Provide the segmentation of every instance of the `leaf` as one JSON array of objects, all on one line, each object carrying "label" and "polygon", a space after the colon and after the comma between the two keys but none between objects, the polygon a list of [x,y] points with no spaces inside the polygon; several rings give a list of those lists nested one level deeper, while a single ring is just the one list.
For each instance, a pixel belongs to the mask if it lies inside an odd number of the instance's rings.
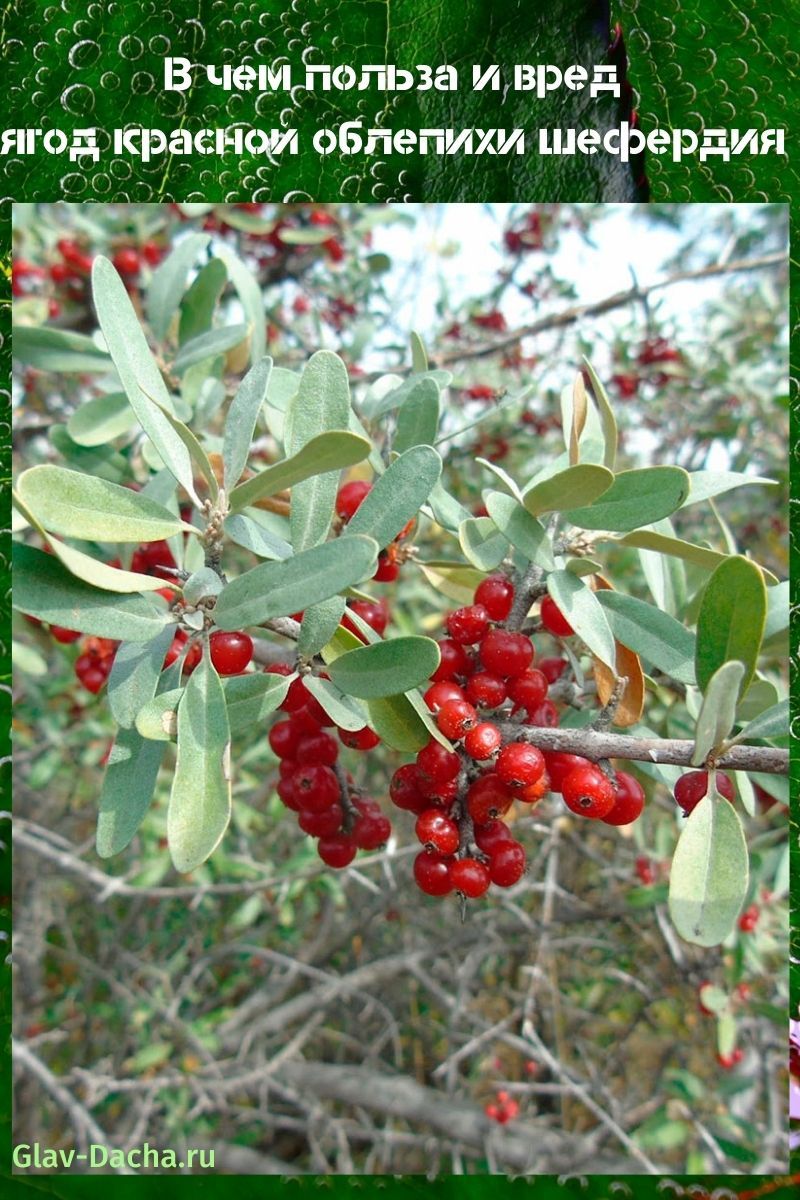
[{"label": "leaf", "polygon": [[412,371],[415,373],[425,373],[428,369],[428,359],[424,343],[420,335],[413,330],[410,335],[410,342],[412,361]]},{"label": "leaf", "polygon": [[315,436],[294,454],[273,465],[234,488],[230,495],[231,510],[235,512],[254,504],[260,499],[277,494],[287,488],[292,488],[292,512],[297,504],[297,485],[314,477],[320,478],[324,475],[336,483],[336,476],[331,473],[364,460],[371,451],[371,443],[353,433],[341,430],[333,430]]},{"label": "leaf", "polygon": [[24,471],[18,479],[18,494],[46,530],[68,537],[104,542],[149,542],[167,538],[180,531],[192,528],[162,506],[135,491],[95,477],[53,465],[39,465]]},{"label": "leaf", "polygon": [[223,444],[224,486],[229,494],[241,477],[247,463],[257,419],[266,398],[272,366],[272,358],[266,357],[257,362],[243,378],[229,407],[225,421]]},{"label": "leaf", "polygon": [[224,522],[225,531],[232,541],[260,557],[272,560],[289,558],[292,554],[292,549],[289,543],[248,517],[241,515],[230,515]]},{"label": "leaf", "polygon": [[192,462],[199,470],[206,482],[213,500],[217,499],[219,492],[219,486],[210,460],[204,448],[192,430],[184,423],[167,410],[162,410],[164,416],[169,424],[188,451]]},{"label": "leaf", "polygon": [[[348,429],[350,406],[349,382],[346,368],[341,359],[330,351],[320,350],[311,357],[303,370],[297,392],[288,404],[284,432],[284,443],[287,454],[292,457],[318,434]],[[293,487],[290,523],[294,551],[300,551],[323,542],[327,536],[333,514],[338,478],[335,472],[330,471],[307,479]]]},{"label": "leaf", "polygon": [[690,543],[684,540],[672,537],[652,531],[642,529],[627,534],[623,537],[612,539],[618,545],[635,547],[665,555],[677,557],[712,572],[719,564],[726,560],[727,556],[717,551]]},{"label": "leaf", "polygon": [[344,692],[362,699],[372,699],[395,695],[408,690],[429,679],[439,665],[440,655],[438,645],[430,637],[402,636],[356,649],[341,656],[330,664],[329,671],[332,680]]},{"label": "leaf", "polygon": [[606,611],[614,637],[646,660],[649,664],[680,682],[690,685],[695,685],[694,659],[696,642],[693,634],[672,617],[646,602],[614,591],[601,590],[596,597]]},{"label": "leaf", "polygon": [[207,233],[193,233],[180,241],[153,273],[147,296],[147,315],[149,323],[157,339],[162,340],[166,337],[173,316],[183,298],[189,273],[211,240]]},{"label": "leaf", "polygon": [[182,345],[199,336],[211,328],[215,309],[227,281],[227,271],[223,262],[217,258],[213,258],[203,266],[181,301],[178,343]]},{"label": "leaf", "polygon": [[670,871],[669,910],[674,925],[681,938],[694,944],[707,947],[719,945],[732,930],[747,894],[749,870],[747,849],[740,819],[730,802],[711,788],[688,817],[677,844]]},{"label": "leaf", "polygon": [[[230,677],[223,682],[231,735],[252,731],[253,727],[278,708],[285,698],[290,685],[298,675],[282,676],[269,673],[259,673]],[[174,739],[177,732],[177,711],[183,691],[182,687],[163,692],[141,708],[136,718],[136,729],[146,738],[164,741]]]},{"label": "leaf", "polygon": [[509,542],[489,517],[469,517],[462,521],[458,529],[459,542],[466,558],[481,572],[490,572],[503,561],[509,552]]},{"label": "leaf", "polygon": [[303,680],[307,688],[339,728],[354,731],[363,728],[367,723],[367,713],[357,700],[341,691],[332,681],[308,674]]},{"label": "leaf", "polygon": [[238,295],[251,331],[250,360],[254,363],[262,359],[266,352],[266,323],[264,315],[264,304],[260,285],[251,272],[229,246],[221,244],[216,252],[226,265],[230,279]]},{"label": "leaf", "polygon": [[183,598],[188,604],[195,605],[202,599],[218,595],[224,587],[224,583],[217,571],[210,567],[204,566],[192,574],[183,584],[182,588]]},{"label": "leaf", "polygon": [[289,615],[301,609],[318,603],[372,576],[377,565],[377,544],[369,537],[352,537],[331,542],[309,549],[286,560],[260,564],[227,584],[217,601],[214,613],[215,623],[223,630],[238,630],[251,625],[257,625],[270,618]]},{"label": "leaf", "polygon": [[732,739],[732,743],[762,739],[770,739],[787,737],[790,732],[790,707],[788,699],[784,699],[762,712],[743,727],[737,735]]},{"label": "leaf", "polygon": [[610,401],[603,385],[588,359],[584,357],[583,362],[584,368],[589,376],[591,391],[599,412],[604,440],[604,450],[603,465],[613,472],[615,468],[618,439],[617,424]]},{"label": "leaf", "polygon": [[175,627],[170,625],[164,628],[157,636],[147,643],[123,641],[118,646],[108,680],[108,694],[109,706],[116,722],[122,729],[130,729],[134,727],[138,711],[155,696],[164,663],[165,656],[173,640]]},{"label": "leaf", "polygon": [[582,374],[579,372],[575,377],[572,390],[571,419],[567,432],[567,446],[570,466],[576,466],[580,460],[579,444],[581,435],[586,424],[588,400]]},{"label": "leaf", "polygon": [[67,423],[67,430],[71,438],[80,445],[89,447],[102,445],[128,432],[136,423],[136,417],[125,394],[121,392],[115,392],[94,397],[81,404],[70,417]]},{"label": "leaf", "polygon": [[360,534],[373,537],[381,549],[387,546],[417,514],[441,475],[442,459],[431,446],[415,446],[399,456],[377,480],[350,520],[345,533],[347,537]]},{"label": "leaf", "polygon": [[790,617],[790,585],[788,580],[767,588],[767,612],[763,637],[765,642],[770,638],[788,629]]},{"label": "leaf", "polygon": [[528,488],[523,494],[524,507],[534,516],[550,511],[562,511],[580,503],[589,504],[609,490],[615,481],[611,471],[599,465],[586,463],[569,467],[552,475]]},{"label": "leaf", "polygon": [[206,860],[221,841],[229,823],[231,811],[230,752],[230,732],[225,697],[221,682],[208,657],[205,653],[185,687],[178,709],[177,724],[177,759],[167,813],[167,837],[173,864],[179,872],[188,873]]},{"label": "leaf", "polygon": [[726,661],[717,670],[708,682],[696,722],[695,737],[695,748],[690,762],[695,766],[700,766],[706,762],[711,752],[720,750],[734,725],[737,702],[745,665],[737,661]]},{"label": "leaf", "polygon": [[430,732],[405,694],[392,696],[368,700],[367,707],[370,718],[370,724],[385,745],[400,752],[413,754],[424,747],[430,741]]},{"label": "leaf", "polygon": [[698,998],[703,1007],[712,1013],[717,1014],[721,1013],[729,1007],[730,1003],[729,997],[723,989],[710,983],[705,983],[700,985],[698,992]]},{"label": "leaf", "polygon": [[19,361],[40,370],[61,373],[105,373],[111,370],[112,364],[108,354],[89,337],[70,331],[55,329],[49,326],[41,327],[14,325],[12,329],[12,355]]},{"label": "leaf", "polygon": [[172,412],[173,407],[166,386],[149,349],[145,336],[121,279],[108,259],[98,254],[94,261],[92,272],[93,295],[99,323],[126,394],[141,425],[150,438],[163,462],[195,502],[199,505],[194,489],[191,462],[188,451],[169,423],[162,409]]},{"label": "leaf", "polygon": [[740,685],[740,694],[744,694],[752,679],[755,671],[765,623],[767,600],[763,574],[756,564],[742,556],[732,556],[721,563],[713,573],[704,591],[697,620],[696,672],[699,687],[704,690],[717,669],[731,659],[744,663],[744,672]]},{"label": "leaf", "polygon": [[172,620],[164,604],[140,595],[113,596],[76,578],[68,572],[54,556],[20,543],[13,543],[14,585],[12,595],[13,607],[47,622],[102,637],[144,642],[154,637]]},{"label": "leaf", "polygon": [[224,353],[241,344],[248,336],[248,326],[240,324],[213,329],[202,334],[181,346],[172,363],[172,370],[180,375],[188,368]]},{"label": "leaf", "polygon": [[432,445],[436,440],[440,416],[440,392],[435,380],[426,377],[420,380],[410,392],[398,411],[395,435],[392,444],[392,449],[399,453],[418,445]]},{"label": "leaf", "polygon": [[413,564],[418,567],[433,588],[460,606],[473,603],[475,590],[484,577],[484,573],[476,568],[459,563],[451,563],[436,561],[424,562],[414,559]]},{"label": "leaf", "polygon": [[677,467],[649,467],[624,471],[617,474],[611,487],[596,501],[580,508],[570,509],[564,514],[569,522],[581,528],[618,531],[630,531],[668,516],[680,507],[688,494],[689,478],[687,471]]},{"label": "leaf", "polygon": [[556,569],[551,540],[543,526],[524,507],[511,497],[499,492],[490,492],[485,498],[485,503],[490,516],[505,538],[531,562],[545,570],[551,571]]},{"label": "leaf", "polygon": [[696,471],[690,473],[690,491],[683,505],[685,507],[716,496],[742,486],[753,485],[776,485],[776,481],[771,479],[737,472],[717,471]]},{"label": "leaf", "polygon": [[[626,728],[636,725],[641,719],[644,707],[645,689],[644,677],[639,656],[615,637],[615,667],[613,671],[598,659],[594,659],[594,675],[598,698],[601,706],[605,706],[613,695],[618,679],[625,677],[627,681],[614,716],[613,723],[617,727]],[[600,593],[614,590],[602,576],[596,575],[595,580],[598,598]]]},{"label": "leaf", "polygon": [[583,580],[566,570],[556,570],[547,576],[548,591],[571,626],[595,657],[613,670],[616,658],[615,641],[604,610],[594,593]]},{"label": "leaf", "polygon": [[164,752],[163,744],[143,739],[135,729],[120,729],[110,752],[100,797],[95,849],[100,858],[109,858],[123,850],[132,840],[145,816],[151,802]]},{"label": "leaf", "polygon": [[432,369],[423,374],[411,373],[403,380],[397,381],[397,377],[385,377],[395,379],[396,384],[378,396],[374,390],[363,405],[363,413],[370,421],[375,421],[401,406],[423,380],[429,380],[435,383],[440,391],[447,387],[452,381],[452,375],[448,370]]},{"label": "leaf", "polygon": [[476,457],[475,462],[489,470],[513,498],[522,504],[523,498],[522,493],[513,479],[500,465],[480,457]]},{"label": "leaf", "polygon": [[440,481],[433,488],[429,497],[428,506],[434,520],[444,528],[452,532],[457,533],[462,522],[471,518],[471,513],[447,492]]},{"label": "leaf", "polygon": [[310,659],[319,652],[331,639],[339,626],[346,608],[345,598],[337,595],[316,605],[308,607],[304,610],[297,647],[298,654],[301,658]]}]

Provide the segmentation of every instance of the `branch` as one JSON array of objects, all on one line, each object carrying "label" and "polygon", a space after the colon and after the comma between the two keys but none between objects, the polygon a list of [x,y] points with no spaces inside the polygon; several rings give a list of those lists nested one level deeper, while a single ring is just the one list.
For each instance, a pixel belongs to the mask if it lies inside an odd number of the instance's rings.
[{"label": "branch", "polygon": [[[601,732],[585,728],[554,728],[525,726],[502,721],[498,726],[504,738],[529,742],[546,751],[557,751],[581,755],[594,760],[605,758],[619,758],[690,767],[696,744],[691,740],[644,738],[621,734]],[[723,769],[753,771],[782,775],[788,774],[789,752],[784,749],[762,746],[735,745],[715,759],[715,766]]]}]

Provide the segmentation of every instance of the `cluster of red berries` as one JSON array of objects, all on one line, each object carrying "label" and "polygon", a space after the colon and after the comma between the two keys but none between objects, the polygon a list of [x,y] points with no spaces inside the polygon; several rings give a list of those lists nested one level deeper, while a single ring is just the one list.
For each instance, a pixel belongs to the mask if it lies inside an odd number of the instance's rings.
[{"label": "cluster of red berries", "polygon": [[[709,771],[693,771],[679,777],[674,786],[674,796],[677,803],[687,817],[707,794],[709,782]],[[716,772],[716,788],[718,793],[733,803],[735,796],[733,781],[726,773]]]},{"label": "cluster of red berries", "polygon": [[[12,292],[14,296],[45,295],[48,299],[48,315],[52,320],[61,315],[63,303],[85,302],[88,297],[88,284],[94,257],[87,247],[71,238],[60,238],[56,245],[57,256],[46,266],[37,265],[21,258],[15,258],[12,269]],[[112,254],[113,264],[129,288],[136,286],[144,264],[155,268],[165,254],[167,248],[149,239],[139,246],[131,244],[118,247]]]},{"label": "cluster of red berries", "polygon": [[[106,683],[111,670],[119,642],[114,640],[100,637],[90,636],[82,641],[79,655],[74,664],[75,675],[84,687],[95,696]],[[56,628],[62,633],[72,635],[67,639],[62,636],[56,638],[60,641],[75,641],[80,635],[67,630],[60,630],[60,627],[50,627],[54,637]]]},{"label": "cluster of red berries", "polygon": [[[561,793],[567,806],[575,813],[616,825],[628,824],[640,817],[645,795],[637,779],[619,770],[613,782],[600,767],[578,755],[542,751],[513,732],[526,726],[556,726],[560,713],[547,692],[563,669],[562,660],[548,660],[548,674],[534,666],[535,648],[527,634],[501,627],[512,611],[515,587],[503,573],[484,578],[474,593],[474,603],[450,613],[445,624],[449,636],[439,641],[440,664],[424,697],[442,735],[458,745],[451,751],[434,738],[417,754],[416,762],[397,769],[390,784],[390,796],[397,807],[416,813],[416,833],[423,847],[414,864],[414,876],[422,891],[439,897],[457,891],[472,899],[485,893],[491,884],[512,887],[525,873],[525,852],[503,819],[515,803],[535,805],[550,791]],[[565,636],[568,625],[553,603],[543,605],[543,623]]]},{"label": "cluster of red berries", "polygon": [[516,255],[542,249],[544,244],[541,215],[535,208],[526,213],[521,221],[504,231],[504,244],[509,253]]},{"label": "cluster of red berries", "polygon": [[[412,518],[389,545],[380,552],[377,568],[373,578],[376,582],[389,583],[396,581],[399,575],[401,565],[408,553],[403,543],[414,528],[415,520]],[[372,489],[372,483],[354,480],[340,486],[336,497],[335,510],[342,524],[347,525]]]},{"label": "cluster of red berries", "polygon": [[[317,850],[322,861],[333,868],[344,868],[352,862],[358,850],[376,850],[387,841],[391,833],[391,824],[375,801],[360,795],[348,775],[342,783],[334,768],[338,762],[339,742],[327,731],[335,724],[299,677],[291,683],[286,697],[280,707],[288,716],[274,725],[269,734],[269,744],[280,761],[280,779],[276,791],[286,807],[297,814],[299,826],[305,833],[318,839]],[[347,747],[363,752],[373,749],[381,740],[368,726],[356,731],[337,729],[339,740]],[[266,668],[271,673],[287,675],[294,672],[288,665],[276,664]]]},{"label": "cluster of red berries", "polygon": [[496,1100],[487,1104],[484,1109],[486,1116],[500,1124],[506,1124],[518,1117],[520,1110],[519,1103],[505,1090],[499,1090],[496,1094]]}]

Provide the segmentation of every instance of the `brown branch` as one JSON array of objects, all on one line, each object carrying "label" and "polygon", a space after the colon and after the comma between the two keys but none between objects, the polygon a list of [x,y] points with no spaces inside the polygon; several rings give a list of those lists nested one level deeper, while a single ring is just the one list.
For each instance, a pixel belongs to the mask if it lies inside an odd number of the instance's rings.
[{"label": "brown branch", "polygon": [[[618,758],[681,766],[690,766],[696,745],[692,740],[641,738],[629,735],[597,731],[587,728],[554,728],[526,726],[505,722],[498,725],[505,738],[529,742],[546,751],[557,751],[581,755],[596,761],[603,758]],[[765,746],[735,745],[715,759],[715,765],[723,769],[753,771],[782,775],[788,774],[789,756],[788,750]]]}]

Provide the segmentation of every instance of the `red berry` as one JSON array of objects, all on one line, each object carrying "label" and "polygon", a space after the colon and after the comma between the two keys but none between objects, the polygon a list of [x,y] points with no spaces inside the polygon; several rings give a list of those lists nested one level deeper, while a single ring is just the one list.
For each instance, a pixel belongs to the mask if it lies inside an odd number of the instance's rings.
[{"label": "red berry", "polygon": [[[333,727],[335,722],[323,708],[316,698],[309,694],[306,703],[305,710],[298,710],[296,717],[305,711],[310,719],[314,721],[318,725],[325,727]],[[309,732],[316,732],[314,729]]]},{"label": "red berry", "polygon": [[363,752],[372,749],[380,743],[380,738],[373,730],[366,726],[359,730],[351,731],[338,728],[339,738],[346,747]]},{"label": "red berry", "polygon": [[529,712],[536,709],[547,698],[548,682],[541,670],[531,669],[511,680],[508,686],[508,694],[512,701]]},{"label": "red berry", "polygon": [[532,726],[554,728],[558,726],[559,722],[559,715],[558,710],[555,705],[551,700],[547,699],[534,708],[528,711],[527,719],[525,723]]},{"label": "red berry", "polygon": [[[675,800],[686,815],[690,814],[708,791],[709,773],[705,771],[694,771],[681,776],[675,783],[674,792]],[[718,772],[716,776],[716,788],[719,794],[733,803],[735,795],[733,783],[728,775]]]},{"label": "red berry", "polygon": [[741,932],[751,932],[756,928],[760,915],[760,911],[757,905],[752,904],[741,914],[738,920],[738,927]]},{"label": "red berry", "polygon": [[357,848],[353,839],[348,835],[340,833],[321,838],[318,843],[317,850],[319,857],[329,866],[339,869],[343,868],[350,864],[355,857]]},{"label": "red berry", "polygon": [[342,520],[349,521],[372,489],[372,484],[364,481],[352,481],[343,485],[337,493],[335,505],[337,513]]},{"label": "red berry", "polygon": [[350,834],[359,850],[376,850],[387,842],[391,834],[391,823],[379,810],[375,812],[365,812],[355,821]]},{"label": "red berry", "polygon": [[498,845],[490,855],[490,860],[488,865],[491,882],[500,887],[510,887],[519,881],[524,873],[526,864],[526,856],[523,848],[517,841],[509,840]]},{"label": "red berry", "polygon": [[313,765],[307,764],[299,766],[292,777],[295,795],[302,809],[311,812],[320,812],[338,802],[340,798],[339,784],[335,774],[330,768],[322,765]]},{"label": "red berry", "polygon": [[460,839],[458,826],[454,820],[447,816],[438,809],[426,809],[418,815],[415,827],[415,832],[418,839],[422,844],[443,855],[452,855],[458,848]]},{"label": "red berry", "polygon": [[443,896],[452,891],[452,885],[450,879],[450,863],[444,858],[432,851],[424,850],[415,857],[413,869],[415,880],[418,886],[423,893],[433,896]]},{"label": "red berry", "polygon": [[554,751],[546,751],[544,754],[546,767],[550,780],[551,791],[561,792],[564,780],[570,772],[577,767],[591,765],[588,759],[577,755]]},{"label": "red berry", "polygon": [[424,694],[424,698],[428,707],[432,712],[437,713],[444,703],[450,700],[463,700],[467,698],[463,689],[452,681],[444,680],[433,684]]},{"label": "red berry", "polygon": [[295,753],[300,736],[297,730],[288,719],[273,725],[268,736],[269,744],[276,756],[282,759],[294,759]]},{"label": "red berry", "polygon": [[417,782],[418,790],[427,802],[435,804],[439,807],[445,808],[449,807],[458,795],[459,789],[458,780],[454,779],[447,781],[436,781],[419,772]]},{"label": "red berry", "polygon": [[507,690],[505,681],[496,676],[484,671],[478,671],[469,678],[466,687],[466,697],[473,705],[484,708],[493,709],[501,706],[507,697]]},{"label": "red berry", "polygon": [[514,596],[514,587],[510,580],[500,573],[486,577],[478,586],[475,592],[474,601],[485,608],[491,620],[498,622],[503,621],[507,618],[512,608]]},{"label": "red berry", "polygon": [[219,631],[211,634],[209,641],[209,645],[211,661],[220,675],[227,676],[242,673],[252,660],[254,647],[252,639],[245,632],[223,632]]},{"label": "red berry", "polygon": [[481,642],[479,650],[481,660],[487,671],[503,678],[519,676],[529,668],[533,660],[534,652],[530,639],[523,634],[494,628],[488,632]]},{"label": "red berry", "polygon": [[[388,603],[384,599],[379,601],[352,600],[348,607],[379,635],[383,634],[388,623],[389,615]],[[345,614],[341,624],[364,642],[364,636],[355,625]]]},{"label": "red berry", "polygon": [[541,620],[544,627],[548,632],[560,637],[568,637],[573,635],[574,631],[555,601],[548,595],[543,598],[541,605]]},{"label": "red berry", "polygon": [[55,262],[49,269],[50,278],[54,283],[59,284],[63,283],[69,278],[70,272],[69,267],[63,262]]},{"label": "red berry", "polygon": [[524,803],[533,805],[539,802],[551,789],[549,777],[546,770],[545,770],[538,780],[515,791],[515,799]]},{"label": "red berry", "polygon": [[50,634],[56,641],[62,644],[70,644],[78,640],[81,636],[80,631],[74,631],[58,625],[52,625],[50,628]]},{"label": "red berry", "polygon": [[[294,713],[306,707],[311,695],[306,688],[302,678],[298,677],[291,682],[286,695],[279,707],[283,712]],[[280,673],[285,674],[293,674],[291,666],[285,672],[282,666]],[[277,667],[270,667],[269,671],[276,671]]]},{"label": "red berry", "polygon": [[390,782],[389,794],[392,801],[397,807],[404,810],[418,813],[428,806],[419,789],[418,784],[419,774],[416,764],[405,764],[395,771]]},{"label": "red berry", "polygon": [[562,790],[564,801],[573,812],[594,819],[600,819],[610,811],[614,804],[616,795],[612,784],[599,767],[593,764],[576,767],[564,780]]},{"label": "red berry", "polygon": [[628,825],[638,819],[644,809],[645,797],[641,784],[631,775],[623,771],[617,771],[614,785],[616,797],[613,807],[601,820],[610,825],[621,826]]},{"label": "red berry", "polygon": [[719,1065],[726,1070],[732,1068],[742,1060],[743,1052],[740,1048],[736,1048],[731,1053],[723,1055],[717,1054],[716,1059]]},{"label": "red berry", "polygon": [[156,266],[161,261],[164,251],[155,241],[146,241],[141,248],[142,258],[151,266]]},{"label": "red berry", "polygon": [[540,658],[538,665],[539,669],[545,676],[549,684],[555,683],[562,675],[568,665],[567,660],[559,657]]},{"label": "red berry", "polygon": [[298,817],[298,824],[301,830],[311,836],[319,838],[325,838],[330,837],[340,831],[343,818],[343,812],[340,803],[336,803],[319,812],[300,810]]},{"label": "red berry", "polygon": [[112,262],[116,270],[122,275],[136,275],[140,271],[141,265],[141,260],[139,254],[135,249],[129,247],[118,250],[112,258]]},{"label": "red berry", "polygon": [[544,755],[537,747],[521,742],[512,742],[503,747],[497,759],[496,772],[502,781],[512,787],[524,787],[535,783],[545,772],[545,762]]},{"label": "red berry", "polygon": [[645,856],[637,856],[635,863],[635,872],[641,883],[646,886],[650,886],[654,884],[655,880],[655,875],[651,861]]},{"label": "red berry", "polygon": [[491,881],[489,870],[484,864],[473,858],[467,857],[453,862],[450,867],[450,881],[453,888],[470,898],[476,898],[482,895],[487,891]]},{"label": "red berry", "polygon": [[507,812],[514,800],[511,791],[493,771],[480,777],[471,784],[467,793],[468,812],[475,823],[484,824],[493,818]]},{"label": "red berry", "polygon": [[399,564],[389,559],[384,551],[379,555],[377,568],[372,578],[378,582],[393,582],[398,578],[400,569]]},{"label": "red berry", "polygon": [[439,665],[431,677],[433,682],[451,680],[457,676],[465,676],[470,674],[471,663],[463,647],[451,639],[444,639],[439,641],[440,659]]},{"label": "red berry", "polygon": [[467,732],[464,742],[464,749],[471,758],[478,761],[482,761],[491,757],[500,746],[503,738],[497,726],[489,722],[482,722]]},{"label": "red berry", "polygon": [[338,743],[328,734],[320,731],[300,738],[297,744],[295,752],[295,760],[301,765],[318,763],[331,768],[338,759]]},{"label": "red berry", "polygon": [[436,718],[439,729],[447,737],[453,740],[457,740],[461,738],[478,723],[476,709],[466,701],[451,700],[447,702],[439,711]]},{"label": "red berry", "polygon": [[484,853],[492,857],[500,846],[506,844],[516,844],[508,826],[501,819],[492,819],[485,823],[475,823],[474,828],[474,836],[477,847]]},{"label": "red berry", "polygon": [[416,762],[419,772],[436,782],[447,782],[457,777],[461,767],[461,759],[457,753],[449,751],[436,740],[432,738],[427,745],[417,753]]},{"label": "red berry", "polygon": [[489,615],[486,609],[481,605],[473,605],[458,609],[448,615],[446,624],[448,633],[453,640],[461,645],[471,645],[480,641],[488,631],[489,625]]}]

